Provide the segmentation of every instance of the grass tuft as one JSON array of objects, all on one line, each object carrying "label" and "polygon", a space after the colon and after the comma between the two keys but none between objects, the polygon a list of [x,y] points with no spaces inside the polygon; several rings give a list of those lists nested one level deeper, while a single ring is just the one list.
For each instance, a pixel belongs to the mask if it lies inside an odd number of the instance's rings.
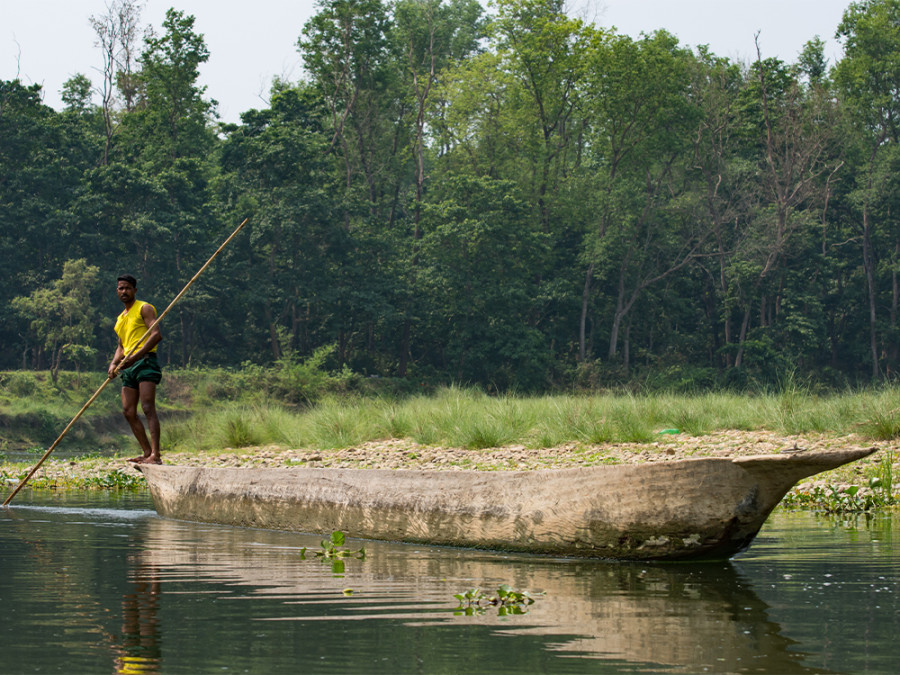
[{"label": "grass tuft", "polygon": [[896,409],[884,412],[877,411],[867,420],[861,424],[861,428],[866,434],[874,439],[886,441],[893,440],[900,437],[900,409]]}]

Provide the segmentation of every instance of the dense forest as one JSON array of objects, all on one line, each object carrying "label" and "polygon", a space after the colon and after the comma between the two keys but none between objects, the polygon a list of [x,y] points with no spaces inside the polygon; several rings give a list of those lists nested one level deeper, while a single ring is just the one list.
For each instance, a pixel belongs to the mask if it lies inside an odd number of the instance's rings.
[{"label": "dense forest", "polygon": [[475,0],[322,0],[296,40],[305,68],[301,82],[273,80],[268,108],[244,112],[240,124],[222,124],[197,75],[210,54],[192,16],[171,8],[161,27],[144,27],[138,0],[112,0],[106,15],[90,17],[103,66],[99,80],[76,74],[63,86],[64,111],[44,106],[40,86],[0,80],[0,338],[0,369],[102,369],[114,350],[115,276],[126,271],[139,278],[138,296],[163,309],[241,220],[250,218],[243,232],[165,320],[162,360],[174,366],[261,364],[325,354],[331,366],[367,376],[476,384],[491,390],[540,390],[642,379],[673,386],[741,386],[798,374],[835,387],[894,378],[900,364],[900,215],[896,214],[900,160],[900,0],[851,2],[835,30],[844,51],[836,64],[826,61],[823,40],[812,35],[794,64],[761,54],[751,63],[735,63],[704,48],[689,49],[664,30],[635,39],[569,16],[560,0],[495,0],[488,11]]}]

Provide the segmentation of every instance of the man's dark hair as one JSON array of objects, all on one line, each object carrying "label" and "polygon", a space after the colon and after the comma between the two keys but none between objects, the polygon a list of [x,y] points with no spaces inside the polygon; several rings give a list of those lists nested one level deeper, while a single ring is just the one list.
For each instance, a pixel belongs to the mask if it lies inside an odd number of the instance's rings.
[{"label": "man's dark hair", "polygon": [[136,289],[137,285],[137,282],[135,277],[131,275],[127,274],[123,274],[118,277],[116,281],[124,281],[130,284]]}]

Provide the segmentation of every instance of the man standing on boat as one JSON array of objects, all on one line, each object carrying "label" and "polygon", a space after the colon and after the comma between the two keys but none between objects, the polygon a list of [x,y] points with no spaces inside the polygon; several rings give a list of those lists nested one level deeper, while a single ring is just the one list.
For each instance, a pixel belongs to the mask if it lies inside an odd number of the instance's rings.
[{"label": "man standing on boat", "polygon": [[[126,308],[117,318],[114,329],[118,337],[118,346],[107,373],[111,379],[120,373],[122,377],[121,397],[123,413],[141,447],[143,454],[127,461],[138,463],[161,464],[160,449],[160,426],[156,408],[156,389],[162,376],[156,353],[157,346],[162,338],[158,327],[149,328],[156,319],[156,311],[153,305],[136,299],[137,280],[131,275],[125,274],[117,278],[117,295]],[[140,401],[150,433],[149,441],[143,424],[137,414],[137,402]],[[126,356],[150,329],[150,333],[131,356]]]}]

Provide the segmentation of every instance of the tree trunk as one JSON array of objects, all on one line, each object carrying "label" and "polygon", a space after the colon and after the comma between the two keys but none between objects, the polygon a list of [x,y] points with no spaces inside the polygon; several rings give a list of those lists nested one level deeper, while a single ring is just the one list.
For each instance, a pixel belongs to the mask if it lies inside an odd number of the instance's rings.
[{"label": "tree trunk", "polygon": [[406,377],[408,367],[411,333],[411,321],[407,318],[404,322],[403,332],[401,340],[400,351],[397,376],[401,378]]},{"label": "tree trunk", "polygon": [[586,359],[586,323],[588,308],[588,302],[591,288],[591,284],[594,266],[591,262],[586,273],[582,302],[579,331],[579,361],[583,363]]},{"label": "tree trunk", "polygon": [[877,344],[877,326],[875,272],[874,254],[871,241],[868,208],[864,206],[863,213],[863,262],[867,281],[869,306],[870,349],[872,361],[872,380],[879,379],[880,371]]},{"label": "tree trunk", "polygon": [[[895,245],[894,257],[892,263],[892,295],[890,311],[890,336],[896,336],[898,305],[900,305],[900,279],[897,272],[897,263],[900,258],[900,242]],[[895,369],[900,355],[900,346],[895,339],[890,339],[888,349],[888,365],[889,373]]]},{"label": "tree trunk", "polygon": [[273,318],[273,313],[268,303],[264,304],[264,314],[266,322],[269,328],[269,340],[273,358],[277,360],[281,355],[278,340],[277,329],[277,325]]},{"label": "tree trunk", "polygon": [[181,367],[186,367],[188,360],[188,340],[187,327],[185,321],[185,314],[181,307],[179,310],[179,323],[181,331]]},{"label": "tree trunk", "polygon": [[621,324],[626,312],[619,307],[618,306],[614,316],[611,331],[609,346],[608,357],[609,360],[613,360],[616,354],[618,345],[618,336],[621,329]]},{"label": "tree trunk", "polygon": [[748,304],[745,310],[738,341],[738,350],[735,359],[734,367],[738,369],[742,366],[742,362],[744,350],[744,344],[749,324],[751,312],[751,304]]}]

